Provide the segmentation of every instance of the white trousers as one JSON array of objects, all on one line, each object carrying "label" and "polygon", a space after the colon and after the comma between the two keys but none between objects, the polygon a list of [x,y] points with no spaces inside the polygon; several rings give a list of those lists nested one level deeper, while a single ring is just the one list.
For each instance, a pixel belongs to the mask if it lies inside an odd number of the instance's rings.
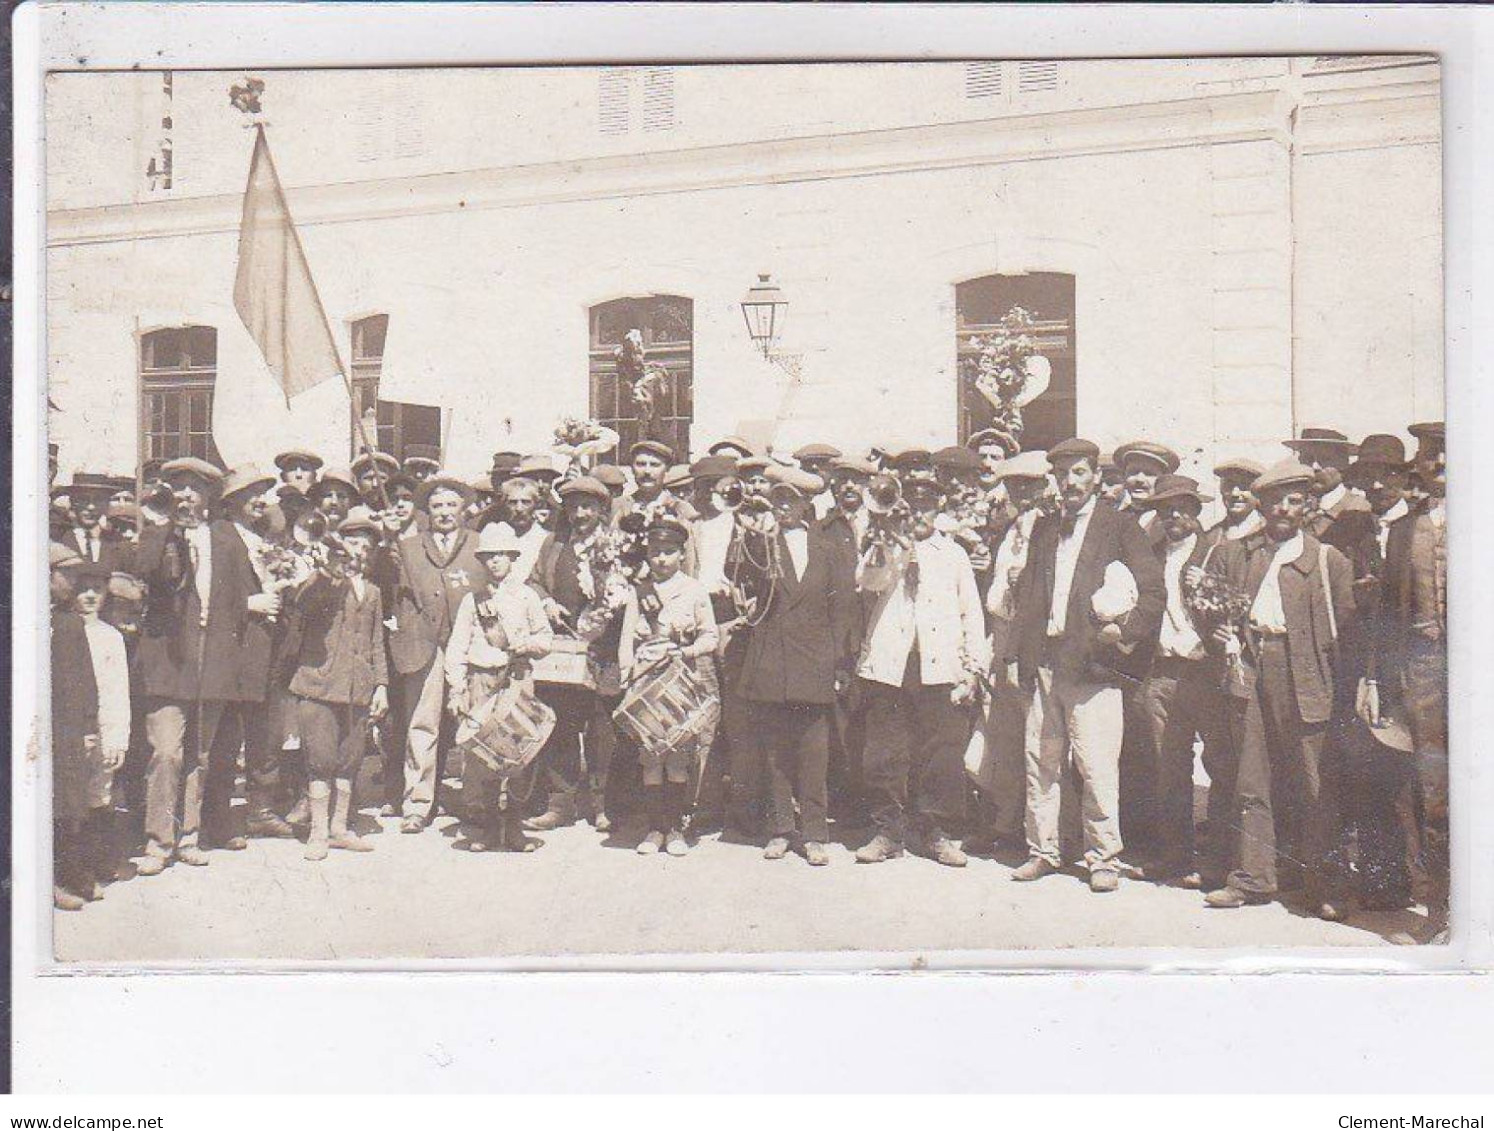
[{"label": "white trousers", "polygon": [[1119,764],[1124,722],[1122,691],[1117,687],[1064,677],[1056,678],[1049,668],[1039,668],[1036,687],[1030,697],[1026,719],[1026,835],[1030,854],[1059,867],[1064,863],[1060,847],[1060,798],[1063,778],[1072,762],[1080,777],[1085,860],[1091,869],[1114,867],[1122,848],[1119,824]]}]

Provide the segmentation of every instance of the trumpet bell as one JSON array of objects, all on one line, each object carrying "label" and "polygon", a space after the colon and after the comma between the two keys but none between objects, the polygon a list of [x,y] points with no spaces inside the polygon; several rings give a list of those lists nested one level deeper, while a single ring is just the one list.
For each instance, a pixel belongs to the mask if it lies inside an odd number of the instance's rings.
[{"label": "trumpet bell", "polygon": [[878,515],[890,514],[897,506],[901,500],[902,495],[900,483],[895,476],[885,473],[878,473],[869,480],[865,493],[865,502],[869,512]]}]

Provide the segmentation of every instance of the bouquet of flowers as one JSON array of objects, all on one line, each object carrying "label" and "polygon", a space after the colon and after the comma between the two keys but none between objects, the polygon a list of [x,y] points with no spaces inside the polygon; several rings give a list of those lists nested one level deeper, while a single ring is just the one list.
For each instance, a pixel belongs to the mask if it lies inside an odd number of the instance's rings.
[{"label": "bouquet of flowers", "polygon": [[995,330],[972,339],[973,351],[961,360],[962,376],[972,389],[986,399],[993,409],[992,425],[1020,438],[1023,426],[1021,408],[1041,394],[1047,387],[1051,374],[1051,365],[1037,351],[1036,343],[1032,335],[1037,320],[1033,314],[1021,307],[1013,307],[1003,316]]},{"label": "bouquet of flowers", "polygon": [[299,547],[267,542],[261,542],[254,552],[256,572],[271,579],[265,587],[267,591],[274,591],[298,585],[310,576],[314,568],[310,555]]},{"label": "bouquet of flowers", "polygon": [[[1251,598],[1223,576],[1209,572],[1188,570],[1184,572],[1182,591],[1184,606],[1197,632],[1206,640],[1220,627],[1242,629],[1249,617]],[[1243,689],[1243,679],[1238,652],[1232,651],[1227,654],[1225,685],[1227,690]]]},{"label": "bouquet of flowers", "polygon": [[616,431],[601,425],[595,419],[567,416],[562,418],[554,431],[554,448],[558,453],[568,456],[573,460],[600,455],[616,448],[620,437]]},{"label": "bouquet of flowers", "polygon": [[631,584],[648,578],[646,538],[648,528],[657,518],[666,516],[679,519],[678,506],[674,499],[662,495],[653,501],[639,505],[619,520],[616,533],[618,537],[616,557],[621,570]]}]

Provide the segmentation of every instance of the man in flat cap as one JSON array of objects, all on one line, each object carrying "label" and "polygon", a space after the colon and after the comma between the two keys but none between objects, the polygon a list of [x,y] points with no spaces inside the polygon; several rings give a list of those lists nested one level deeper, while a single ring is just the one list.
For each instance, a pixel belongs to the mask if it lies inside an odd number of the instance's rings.
[{"label": "man in flat cap", "polygon": [[855,855],[860,863],[878,863],[902,854],[910,833],[917,834],[919,847],[939,863],[960,868],[968,860],[953,839],[965,822],[967,794],[962,758],[971,732],[970,710],[980,673],[989,668],[988,644],[978,590],[966,551],[936,525],[945,498],[937,478],[915,471],[902,477],[903,497],[910,511],[905,534],[891,543],[870,546],[858,564],[858,584],[874,598],[857,669],[866,693],[865,791],[876,833]]},{"label": "man in flat cap", "polygon": [[291,449],[277,454],[273,461],[279,475],[281,485],[278,494],[278,500],[270,506],[268,514],[271,530],[278,532],[289,531],[300,514],[310,505],[309,496],[324,462],[321,457],[306,449]]},{"label": "man in flat cap", "polygon": [[841,457],[842,451],[831,444],[816,442],[803,445],[793,453],[793,459],[800,468],[818,477],[827,486],[813,500],[815,521],[823,518],[834,505],[833,495],[829,489],[829,469],[833,461]]},{"label": "man in flat cap", "polygon": [[358,502],[372,510],[382,509],[384,503],[383,484],[393,475],[400,471],[399,461],[389,454],[381,451],[365,451],[352,462],[351,470],[358,494]]},{"label": "man in flat cap", "polygon": [[723,438],[711,444],[707,450],[707,454],[713,456],[726,456],[738,461],[752,457],[756,454],[749,443],[740,436],[731,435]]},{"label": "man in flat cap", "polygon": [[[605,485],[588,475],[564,481],[559,490],[565,519],[557,532],[545,535],[527,583],[538,592],[560,649],[563,640],[584,642],[592,667],[585,678],[537,682],[537,693],[556,713],[555,727],[539,757],[537,771],[548,784],[547,810],[525,824],[530,829],[546,832],[575,822],[583,789],[589,794],[593,819],[600,832],[611,828],[607,810],[607,776],[616,739],[610,716],[620,697],[618,682],[618,649],[621,626],[620,588],[599,551],[598,535],[605,529],[612,498]],[[585,767],[581,757],[585,738]]]},{"label": "man in flat cap", "polygon": [[[632,445],[627,456],[634,485],[615,502],[612,518],[613,525],[621,525],[627,516],[641,511],[647,519],[659,513],[670,513],[688,526],[698,517],[692,505],[666,488],[663,482],[673,460],[672,450],[664,443],[654,440],[644,440]],[[696,549],[693,537],[687,541],[685,548],[684,572],[692,576],[698,572]]]},{"label": "man in flat cap", "polygon": [[1445,431],[1442,421],[1413,424],[1408,431],[1419,441],[1413,468],[1428,496],[1409,513],[1392,523],[1387,539],[1383,597],[1393,634],[1391,665],[1399,675],[1380,682],[1380,693],[1389,700],[1387,715],[1399,706],[1410,731],[1420,812],[1420,865],[1426,871],[1428,919],[1423,941],[1446,941],[1450,879],[1448,804],[1447,701],[1447,586],[1446,582]]},{"label": "man in flat cap", "polygon": [[1252,460],[1232,457],[1221,461],[1213,470],[1219,485],[1220,499],[1225,509],[1221,520],[1204,533],[1211,545],[1222,539],[1236,541],[1257,533],[1264,525],[1250,487],[1264,470],[1264,465]]},{"label": "man in flat cap", "polygon": [[1217,630],[1218,642],[1236,659],[1244,678],[1230,681],[1231,693],[1243,701],[1244,717],[1238,751],[1236,820],[1231,826],[1230,870],[1225,886],[1207,894],[1208,906],[1227,909],[1270,900],[1278,890],[1280,869],[1302,877],[1309,905],[1319,917],[1338,922],[1347,916],[1343,899],[1346,879],[1339,856],[1339,774],[1328,756],[1329,727],[1341,672],[1339,641],[1356,631],[1351,567],[1344,555],[1303,529],[1315,480],[1313,468],[1289,459],[1267,469],[1253,485],[1265,524],[1261,536],[1220,544],[1209,565],[1251,602],[1245,629],[1226,626]]},{"label": "man in flat cap", "polygon": [[192,866],[206,865],[208,846],[243,848],[243,842],[223,823],[222,805],[204,810],[210,773],[217,780],[232,772],[222,764],[235,753],[231,727],[220,726],[229,714],[244,714],[243,642],[251,620],[278,612],[278,598],[263,593],[241,542],[229,522],[210,519],[225,477],[222,472],[203,460],[187,457],[166,462],[161,475],[173,493],[172,525],[146,529],[138,547],[137,568],[148,590],[139,654],[147,708],[146,731],[151,751],[147,768],[146,845],[139,873],[157,875],[174,859]]},{"label": "man in flat cap", "polygon": [[411,478],[417,485],[440,471],[441,452],[439,446],[410,444],[406,446],[401,467],[403,473]]},{"label": "man in flat cap", "polygon": [[[1018,593],[1010,656],[1017,661],[1017,678],[1030,695],[1027,735],[1027,829],[1029,860],[1013,873],[1013,880],[1032,881],[1057,872],[1064,864],[1059,845],[1060,782],[1072,763],[1082,777],[1085,853],[1091,890],[1102,893],[1117,890],[1122,843],[1119,813],[1121,748],[1124,720],[1122,687],[1143,675],[1167,599],[1161,566],[1136,518],[1099,500],[1099,448],[1088,440],[1070,439],[1049,450],[1048,459],[1059,488],[1060,512],[1037,521]],[[1100,621],[1095,597],[1128,572],[1136,594],[1130,610],[1118,618]]]},{"label": "man in flat cap", "polygon": [[[1235,755],[1229,724],[1232,716],[1224,689],[1225,659],[1222,648],[1206,640],[1189,612],[1186,588],[1191,570],[1205,571],[1219,541],[1206,539],[1198,520],[1207,497],[1191,477],[1170,474],[1158,477],[1143,505],[1157,514],[1158,552],[1163,564],[1166,600],[1155,657],[1137,694],[1136,713],[1156,795],[1147,875],[1152,879],[1180,881],[1184,887],[1215,889],[1223,883],[1228,867],[1228,844],[1223,835],[1233,822]],[[1210,839],[1201,852],[1195,852],[1193,810],[1194,740],[1202,741],[1202,762],[1210,780],[1208,824]]]},{"label": "man in flat cap", "polygon": [[393,605],[388,647],[391,662],[391,709],[401,712],[391,728],[394,735],[405,734],[405,765],[401,832],[420,833],[436,815],[442,737],[446,732],[448,690],[444,673],[445,650],[461,600],[485,575],[476,554],[478,534],[462,526],[462,515],[473,494],[469,484],[452,476],[438,475],[424,481],[417,490],[416,504],[428,514],[428,529],[419,537],[396,540],[386,551],[399,557],[384,567],[397,569],[404,580]]},{"label": "man in flat cap", "polygon": [[974,433],[966,440],[966,447],[976,455],[980,464],[979,483],[988,492],[996,490],[1001,482],[998,470],[1001,464],[1020,450],[1018,442],[1008,433],[998,428],[985,428]]},{"label": "man in flat cap", "polygon": [[1176,452],[1161,443],[1148,440],[1137,440],[1117,446],[1112,458],[1125,482],[1126,498],[1120,509],[1132,511],[1145,529],[1150,530],[1156,516],[1143,506],[1159,476],[1176,473],[1180,465],[1180,459]]},{"label": "man in flat cap", "polygon": [[750,737],[747,743],[756,748],[756,758],[733,758],[734,811],[750,808],[741,793],[757,782],[756,766],[766,767],[768,836],[765,859],[780,859],[796,846],[812,866],[828,865],[827,783],[830,714],[838,693],[849,685],[856,646],[857,610],[855,559],[849,547],[813,522],[813,500],[824,487],[821,478],[800,468],[775,468],[770,495],[775,522],[768,532],[743,534],[758,544],[747,560],[771,562],[772,585],[760,587],[770,595],[749,635],[739,678],[740,695],[748,702]]}]

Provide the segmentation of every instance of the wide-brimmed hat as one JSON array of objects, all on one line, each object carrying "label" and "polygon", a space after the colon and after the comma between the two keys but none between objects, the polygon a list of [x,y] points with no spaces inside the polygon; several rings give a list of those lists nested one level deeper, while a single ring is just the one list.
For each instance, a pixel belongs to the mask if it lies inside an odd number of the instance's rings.
[{"label": "wide-brimmed hat", "polygon": [[462,498],[464,506],[470,504],[475,496],[474,488],[462,480],[450,475],[436,475],[426,480],[416,489],[416,504],[423,509],[427,508],[432,494],[438,490],[446,490],[456,493]]},{"label": "wide-brimmed hat", "polygon": [[764,456],[751,456],[738,462],[737,467],[738,474],[744,477],[748,477],[758,474],[766,473],[771,468],[777,466],[774,461]]},{"label": "wide-brimmed hat", "polygon": [[514,472],[514,477],[550,481],[559,478],[562,472],[555,454],[548,452],[538,452],[526,455],[522,458]]},{"label": "wide-brimmed hat", "polygon": [[1252,481],[1261,475],[1265,469],[1263,465],[1256,461],[1239,457],[1232,457],[1219,462],[1213,469],[1213,474],[1219,478],[1234,477],[1246,479]]},{"label": "wide-brimmed hat", "polygon": [[1068,438],[1054,445],[1047,453],[1047,459],[1051,467],[1085,458],[1099,467],[1100,449],[1094,442],[1080,438]]},{"label": "wide-brimmed hat", "polygon": [[791,493],[802,498],[813,498],[825,489],[825,481],[819,476],[804,469],[790,466],[775,466],[768,469],[767,473],[771,486],[769,490],[770,495],[781,493]]},{"label": "wide-brimmed hat", "polygon": [[1298,453],[1315,448],[1330,448],[1345,451],[1352,456],[1356,446],[1345,434],[1335,429],[1316,427],[1303,427],[1298,438],[1283,441],[1284,446]]},{"label": "wide-brimmed hat", "polygon": [[132,492],[135,484],[133,479],[120,476],[79,471],[73,475],[71,484],[66,488],[66,493],[71,497],[86,494],[109,497],[122,492]]},{"label": "wide-brimmed hat", "polygon": [[190,478],[211,490],[216,490],[222,482],[224,473],[219,468],[203,459],[188,456],[173,459],[164,463],[161,468],[161,476],[163,480]]},{"label": "wide-brimmed hat", "polygon": [[364,533],[378,536],[382,529],[374,512],[366,506],[359,505],[351,508],[337,528],[338,535],[347,535]]},{"label": "wide-brimmed hat", "polygon": [[827,461],[835,459],[842,455],[841,450],[829,444],[816,442],[803,445],[793,453],[793,458],[801,464],[805,461]]},{"label": "wide-brimmed hat", "polygon": [[932,466],[932,452],[926,448],[910,447],[887,453],[886,463],[889,468],[899,472],[908,472],[921,468],[928,468]]},{"label": "wide-brimmed hat", "polygon": [[1315,474],[1311,468],[1293,457],[1279,462],[1266,469],[1252,484],[1252,491],[1258,495],[1267,491],[1289,489],[1295,487],[1311,488],[1315,479]]},{"label": "wide-brimmed hat", "polygon": [[634,444],[629,448],[627,457],[630,463],[641,453],[652,454],[667,465],[672,464],[674,460],[673,450],[667,445],[657,440],[643,440]]},{"label": "wide-brimmed hat", "polygon": [[1176,452],[1162,444],[1147,440],[1137,440],[1119,446],[1114,450],[1113,458],[1115,465],[1123,471],[1128,460],[1143,459],[1155,465],[1165,474],[1174,474],[1180,465],[1180,458]]},{"label": "wide-brimmed hat", "polygon": [[558,493],[563,501],[575,497],[591,497],[604,504],[610,502],[611,494],[605,483],[590,475],[576,477],[563,483],[558,487]]},{"label": "wide-brimmed hat", "polygon": [[324,466],[324,460],[316,454],[306,449],[289,449],[276,455],[272,461],[279,470],[285,471],[291,463],[303,463],[309,465],[314,471]]},{"label": "wide-brimmed hat", "polygon": [[230,469],[225,475],[220,485],[219,492],[221,498],[225,500],[240,493],[265,494],[277,482],[276,477],[265,471],[255,464],[245,464]]},{"label": "wide-brimmed hat", "polygon": [[993,443],[999,445],[1008,456],[1016,455],[1020,448],[1019,442],[1009,433],[999,428],[985,428],[974,433],[966,440],[966,447],[973,451],[978,451],[980,447]]},{"label": "wide-brimmed hat", "polygon": [[1405,446],[1400,438],[1390,434],[1372,434],[1364,438],[1359,445],[1355,459],[1345,471],[1345,482],[1361,481],[1369,475],[1390,470],[1404,470],[1407,465]]},{"label": "wide-brimmed hat", "polygon": [[1189,476],[1168,474],[1159,477],[1156,481],[1152,493],[1144,499],[1136,500],[1135,506],[1145,509],[1155,509],[1167,503],[1186,498],[1194,500],[1199,506],[1213,498],[1201,490],[1197,481]]},{"label": "wide-brimmed hat", "polygon": [[1048,453],[1041,451],[1025,451],[1009,457],[998,464],[995,473],[997,478],[1003,480],[1011,478],[1034,480],[1046,480],[1050,472]]},{"label": "wide-brimmed hat", "polygon": [[490,523],[482,529],[475,552],[480,557],[498,554],[508,554],[516,558],[522,553],[523,547],[512,527],[506,523]]}]

